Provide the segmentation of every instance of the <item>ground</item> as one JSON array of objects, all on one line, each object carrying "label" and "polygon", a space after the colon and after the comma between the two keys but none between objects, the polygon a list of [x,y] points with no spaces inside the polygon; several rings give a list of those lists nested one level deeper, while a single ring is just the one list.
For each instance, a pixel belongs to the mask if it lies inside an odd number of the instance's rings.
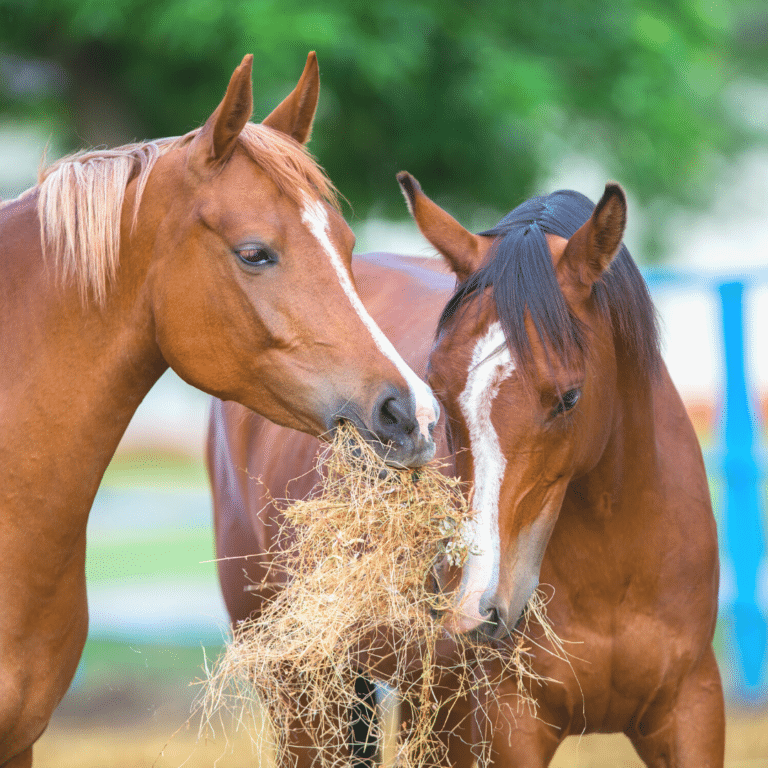
[{"label": "ground", "polygon": [[[269,761],[254,745],[249,733],[231,721],[216,726],[214,738],[202,739],[198,736],[199,718],[190,718],[190,707],[200,687],[193,683],[202,677],[203,649],[90,640],[85,656],[84,670],[56,713],[49,728],[35,748],[35,768],[181,768],[243,768],[250,767],[267,768]],[[729,710],[726,767],[731,768],[768,768],[768,708],[736,710]],[[641,763],[624,736],[589,736],[568,739],[555,757],[554,768],[641,768]],[[219,651],[215,646],[204,650],[210,659]]]}]

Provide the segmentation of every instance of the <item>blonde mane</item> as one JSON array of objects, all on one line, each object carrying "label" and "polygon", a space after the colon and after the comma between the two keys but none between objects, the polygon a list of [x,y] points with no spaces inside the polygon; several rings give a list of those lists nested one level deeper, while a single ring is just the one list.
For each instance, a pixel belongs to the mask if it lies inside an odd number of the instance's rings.
[{"label": "blonde mane", "polygon": [[[159,157],[174,149],[188,145],[200,129],[183,136],[127,145],[109,150],[83,151],[62,158],[40,173],[38,206],[43,254],[53,253],[62,279],[76,281],[83,303],[87,302],[89,293],[100,306],[105,303],[109,285],[115,280],[119,261],[121,212],[128,183],[135,177],[137,182],[132,226],[136,226],[139,206],[151,172]],[[338,209],[337,192],[324,172],[305,148],[284,134],[261,124],[247,123],[240,135],[239,144],[247,154],[272,180],[281,192],[299,206],[304,196],[323,199]]]}]

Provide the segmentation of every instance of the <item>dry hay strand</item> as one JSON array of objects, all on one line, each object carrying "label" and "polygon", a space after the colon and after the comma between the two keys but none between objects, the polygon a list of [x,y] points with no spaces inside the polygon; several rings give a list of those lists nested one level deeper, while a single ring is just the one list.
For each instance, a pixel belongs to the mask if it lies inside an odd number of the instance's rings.
[{"label": "dry hay strand", "polygon": [[[440,593],[435,587],[434,567],[442,557],[460,567],[473,547],[469,537],[472,509],[459,481],[443,474],[435,464],[416,470],[392,469],[349,427],[339,428],[334,443],[317,459],[322,479],[310,498],[283,505],[284,520],[275,561],[289,579],[258,617],[238,624],[223,655],[210,670],[199,702],[205,724],[211,725],[215,712],[235,711],[242,726],[267,720],[270,728],[260,729],[255,738],[269,740],[278,765],[294,762],[306,749],[322,768],[345,768],[352,764],[347,747],[353,718],[361,705],[354,692],[354,681],[362,671],[395,690],[411,715],[399,738],[396,763],[403,768],[427,768],[445,761],[445,744],[439,735],[446,716],[461,699],[488,700],[498,680],[514,675],[519,681],[515,707],[536,708],[524,681],[538,678],[529,667],[525,627],[506,645],[490,644],[472,636],[449,636],[443,625],[449,607],[455,610],[453,593]],[[565,658],[564,650],[546,621],[544,602],[537,593],[528,605],[525,620],[545,629],[543,635],[554,653]],[[371,738],[380,742],[381,732],[373,709]],[[270,589],[275,583],[251,586],[253,590]],[[488,744],[478,744],[475,749],[480,758]],[[510,702],[503,705],[514,716]]]}]

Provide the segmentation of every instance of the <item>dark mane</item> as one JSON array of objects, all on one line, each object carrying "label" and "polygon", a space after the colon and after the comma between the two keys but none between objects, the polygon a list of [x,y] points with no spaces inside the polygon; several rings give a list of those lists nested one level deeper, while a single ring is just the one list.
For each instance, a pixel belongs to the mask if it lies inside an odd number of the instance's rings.
[{"label": "dark mane", "polygon": [[[556,356],[565,362],[584,356],[588,343],[585,327],[571,314],[557,280],[545,234],[554,234],[568,239],[589,219],[595,206],[587,197],[575,191],[561,190],[546,196],[534,197],[514,209],[493,228],[479,234],[496,237],[485,265],[459,285],[443,311],[438,326],[438,334],[446,328],[458,312],[468,306],[470,300],[490,288],[509,349],[524,377],[531,373],[532,353],[530,340],[525,325],[526,310],[539,336],[547,341]],[[605,275],[592,288],[598,310],[611,324],[617,344],[622,344],[627,361],[652,375],[658,370],[660,355],[656,313],[644,280],[624,244]]]}]

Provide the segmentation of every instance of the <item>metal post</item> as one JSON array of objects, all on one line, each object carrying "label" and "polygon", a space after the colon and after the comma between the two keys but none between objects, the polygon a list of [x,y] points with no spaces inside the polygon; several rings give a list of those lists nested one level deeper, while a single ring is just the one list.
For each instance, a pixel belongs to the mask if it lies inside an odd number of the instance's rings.
[{"label": "metal post", "polygon": [[747,700],[762,697],[765,693],[762,676],[765,664],[768,631],[765,617],[756,603],[757,574],[766,552],[759,491],[760,474],[755,455],[756,420],[750,402],[745,374],[743,304],[744,285],[738,281],[719,285],[721,303],[726,375],[724,441],[724,475],[726,483],[725,530],[727,549],[731,556],[736,584],[735,602],[731,607],[738,657],[736,681],[737,695]]}]

